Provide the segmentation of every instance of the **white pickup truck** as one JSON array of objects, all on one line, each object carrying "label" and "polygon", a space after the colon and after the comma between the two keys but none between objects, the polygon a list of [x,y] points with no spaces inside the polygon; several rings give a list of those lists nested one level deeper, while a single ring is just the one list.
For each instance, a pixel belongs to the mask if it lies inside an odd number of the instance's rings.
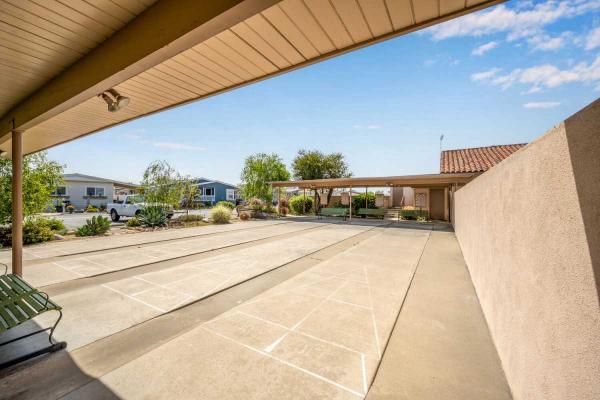
[{"label": "white pickup truck", "polygon": [[[107,209],[111,216],[112,221],[119,221],[120,217],[129,217],[138,216],[146,205],[142,196],[138,195],[125,195],[122,201],[107,204]],[[173,215],[173,211],[171,207],[168,207],[167,218],[171,218]]]}]

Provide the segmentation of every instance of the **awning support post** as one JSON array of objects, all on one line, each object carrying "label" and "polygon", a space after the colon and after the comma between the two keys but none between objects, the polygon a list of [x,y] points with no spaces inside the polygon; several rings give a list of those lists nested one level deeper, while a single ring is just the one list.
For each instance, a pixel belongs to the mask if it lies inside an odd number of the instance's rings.
[{"label": "awning support post", "polygon": [[17,275],[22,277],[23,273],[22,269],[23,259],[22,255],[23,249],[23,197],[22,193],[23,175],[23,161],[22,138],[22,132],[14,129],[12,132],[12,272]]},{"label": "awning support post", "polygon": [[349,220],[351,223],[352,217],[352,188],[350,185],[349,192]]},{"label": "awning support post", "polygon": [[303,191],[303,198],[304,196],[303,203],[303,215],[307,214],[306,213],[305,207],[306,205],[306,188],[304,188]]}]

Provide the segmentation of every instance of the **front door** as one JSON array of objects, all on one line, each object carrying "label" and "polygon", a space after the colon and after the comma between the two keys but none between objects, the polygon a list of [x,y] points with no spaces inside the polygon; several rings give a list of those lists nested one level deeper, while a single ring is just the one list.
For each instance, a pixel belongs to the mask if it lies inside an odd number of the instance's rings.
[{"label": "front door", "polygon": [[444,189],[430,189],[430,218],[434,220],[444,220],[445,215]]}]

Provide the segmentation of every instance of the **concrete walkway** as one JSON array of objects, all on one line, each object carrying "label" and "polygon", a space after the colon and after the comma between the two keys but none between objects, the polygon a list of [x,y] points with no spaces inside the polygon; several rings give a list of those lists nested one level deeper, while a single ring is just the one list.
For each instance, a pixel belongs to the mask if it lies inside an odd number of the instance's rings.
[{"label": "concrete walkway", "polygon": [[427,400],[450,399],[473,400],[510,400],[511,396],[496,350],[490,335],[457,241],[453,233],[432,232],[398,319],[375,380],[366,400],[412,399]]}]

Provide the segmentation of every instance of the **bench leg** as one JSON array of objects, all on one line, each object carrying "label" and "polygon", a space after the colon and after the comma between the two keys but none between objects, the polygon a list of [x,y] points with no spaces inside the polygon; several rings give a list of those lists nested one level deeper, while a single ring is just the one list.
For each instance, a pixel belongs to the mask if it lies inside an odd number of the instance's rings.
[{"label": "bench leg", "polygon": [[41,355],[58,351],[66,348],[66,342],[53,342],[52,337],[55,329],[62,318],[62,310],[56,310],[59,312],[59,316],[55,324],[51,327],[32,332],[27,334],[2,343],[0,343],[0,347],[32,336],[43,332],[50,331],[49,338],[50,345],[35,351],[2,363],[0,363],[0,370],[4,369]]}]

